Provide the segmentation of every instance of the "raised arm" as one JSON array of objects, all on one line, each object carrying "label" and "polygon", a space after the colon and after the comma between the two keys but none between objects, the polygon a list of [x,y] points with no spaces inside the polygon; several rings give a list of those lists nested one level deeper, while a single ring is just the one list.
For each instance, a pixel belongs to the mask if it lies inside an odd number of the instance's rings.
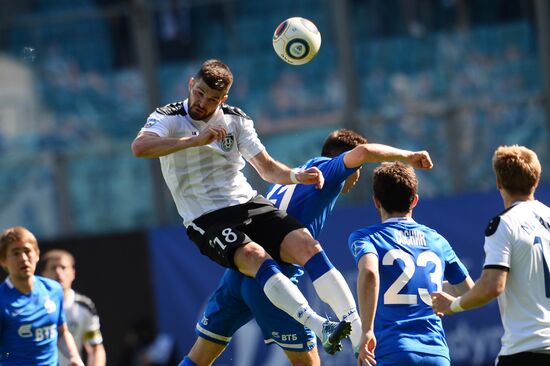
[{"label": "raised arm", "polygon": [[69,331],[66,322],[62,325],[58,326],[58,347],[59,351],[63,353],[69,360],[69,366],[85,366],[80,356],[79,351],[72,335]]},{"label": "raised arm", "polygon": [[372,162],[376,162],[393,161],[397,160],[406,162],[415,168],[424,169],[431,169],[433,166],[429,153],[426,151],[414,151],[404,150],[381,144],[369,143],[358,145],[347,153],[344,158],[344,164],[349,168],[353,168],[358,167],[365,163]]},{"label": "raised arm", "polygon": [[362,329],[361,342],[359,348],[358,365],[374,365],[374,352],[376,345],[376,339],[374,333],[374,322],[377,305],[379,289],[378,257],[372,253],[367,253],[360,258],[358,265],[357,289],[360,317],[361,315]]},{"label": "raised arm", "polygon": [[305,170],[290,169],[289,167],[271,157],[265,149],[249,160],[258,173],[265,181],[282,185],[295,184],[315,184],[320,190],[324,183],[324,178],[321,171],[317,167],[312,167]]},{"label": "raised arm", "polygon": [[187,137],[162,137],[152,132],[140,132],[133,142],[131,147],[134,156],[139,157],[152,158],[164,156],[187,148],[200,146],[208,144],[215,140],[222,140],[227,134],[224,126],[215,125],[211,125],[202,130],[198,135]]}]

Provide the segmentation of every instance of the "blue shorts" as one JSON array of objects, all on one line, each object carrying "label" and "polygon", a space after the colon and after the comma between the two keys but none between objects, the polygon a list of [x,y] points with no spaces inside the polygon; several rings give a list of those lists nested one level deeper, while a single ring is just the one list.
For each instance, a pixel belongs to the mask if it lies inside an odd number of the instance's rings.
[{"label": "blue shorts", "polygon": [[265,295],[263,290],[255,279],[245,276],[234,270],[226,270],[218,287],[207,302],[204,313],[196,326],[196,332],[198,336],[213,342],[225,345],[229,343],[234,333],[254,317],[261,330],[266,344],[276,344],[285,350],[297,352],[307,352],[316,346],[316,336],[312,331],[296,321],[287,314],[273,305]]},{"label": "blue shorts", "polygon": [[406,352],[394,352],[385,355],[381,357],[376,357],[377,366],[392,366],[403,365],[426,366],[450,366],[450,360],[446,357],[432,354],[416,352]]}]

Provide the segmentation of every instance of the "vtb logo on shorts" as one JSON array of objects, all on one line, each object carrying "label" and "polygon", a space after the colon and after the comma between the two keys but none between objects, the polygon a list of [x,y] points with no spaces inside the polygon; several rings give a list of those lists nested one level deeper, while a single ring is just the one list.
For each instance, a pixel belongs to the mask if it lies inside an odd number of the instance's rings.
[{"label": "vtb logo on shorts", "polygon": [[233,148],[234,142],[235,139],[233,134],[232,133],[228,133],[225,138],[219,142],[220,146],[223,151],[228,152]]}]

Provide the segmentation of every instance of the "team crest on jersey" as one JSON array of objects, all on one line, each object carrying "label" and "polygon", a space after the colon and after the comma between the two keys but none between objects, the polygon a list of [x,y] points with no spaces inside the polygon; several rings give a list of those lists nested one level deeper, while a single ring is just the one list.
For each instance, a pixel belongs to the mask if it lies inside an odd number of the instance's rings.
[{"label": "team crest on jersey", "polygon": [[227,134],[225,138],[224,139],[220,141],[220,146],[223,151],[228,152],[233,148],[235,138],[234,140],[234,134]]},{"label": "team crest on jersey", "polygon": [[47,313],[50,314],[56,311],[57,306],[56,306],[55,302],[48,298],[46,298],[44,304],[44,308],[45,308]]},{"label": "team crest on jersey", "polygon": [[155,119],[149,119],[144,126],[145,128],[149,128],[156,124],[159,121]]}]

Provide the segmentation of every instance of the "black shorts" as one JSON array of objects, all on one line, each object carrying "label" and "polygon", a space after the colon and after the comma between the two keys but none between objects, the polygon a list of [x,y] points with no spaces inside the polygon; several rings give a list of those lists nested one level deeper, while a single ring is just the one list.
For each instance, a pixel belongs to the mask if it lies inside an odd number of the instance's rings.
[{"label": "black shorts", "polygon": [[510,355],[499,356],[497,366],[514,366],[518,365],[541,366],[546,366],[550,365],[550,354],[548,353],[522,352]]},{"label": "black shorts", "polygon": [[281,262],[280,253],[280,246],[285,236],[292,231],[304,227],[301,223],[285,212],[275,207],[273,203],[261,196],[257,196],[244,204],[227,207],[205,214],[194,220],[187,228],[187,235],[199,248],[201,253],[225,267],[236,269],[233,259],[233,254],[237,248],[251,241],[257,243],[265,249],[267,253],[277,261]]}]

